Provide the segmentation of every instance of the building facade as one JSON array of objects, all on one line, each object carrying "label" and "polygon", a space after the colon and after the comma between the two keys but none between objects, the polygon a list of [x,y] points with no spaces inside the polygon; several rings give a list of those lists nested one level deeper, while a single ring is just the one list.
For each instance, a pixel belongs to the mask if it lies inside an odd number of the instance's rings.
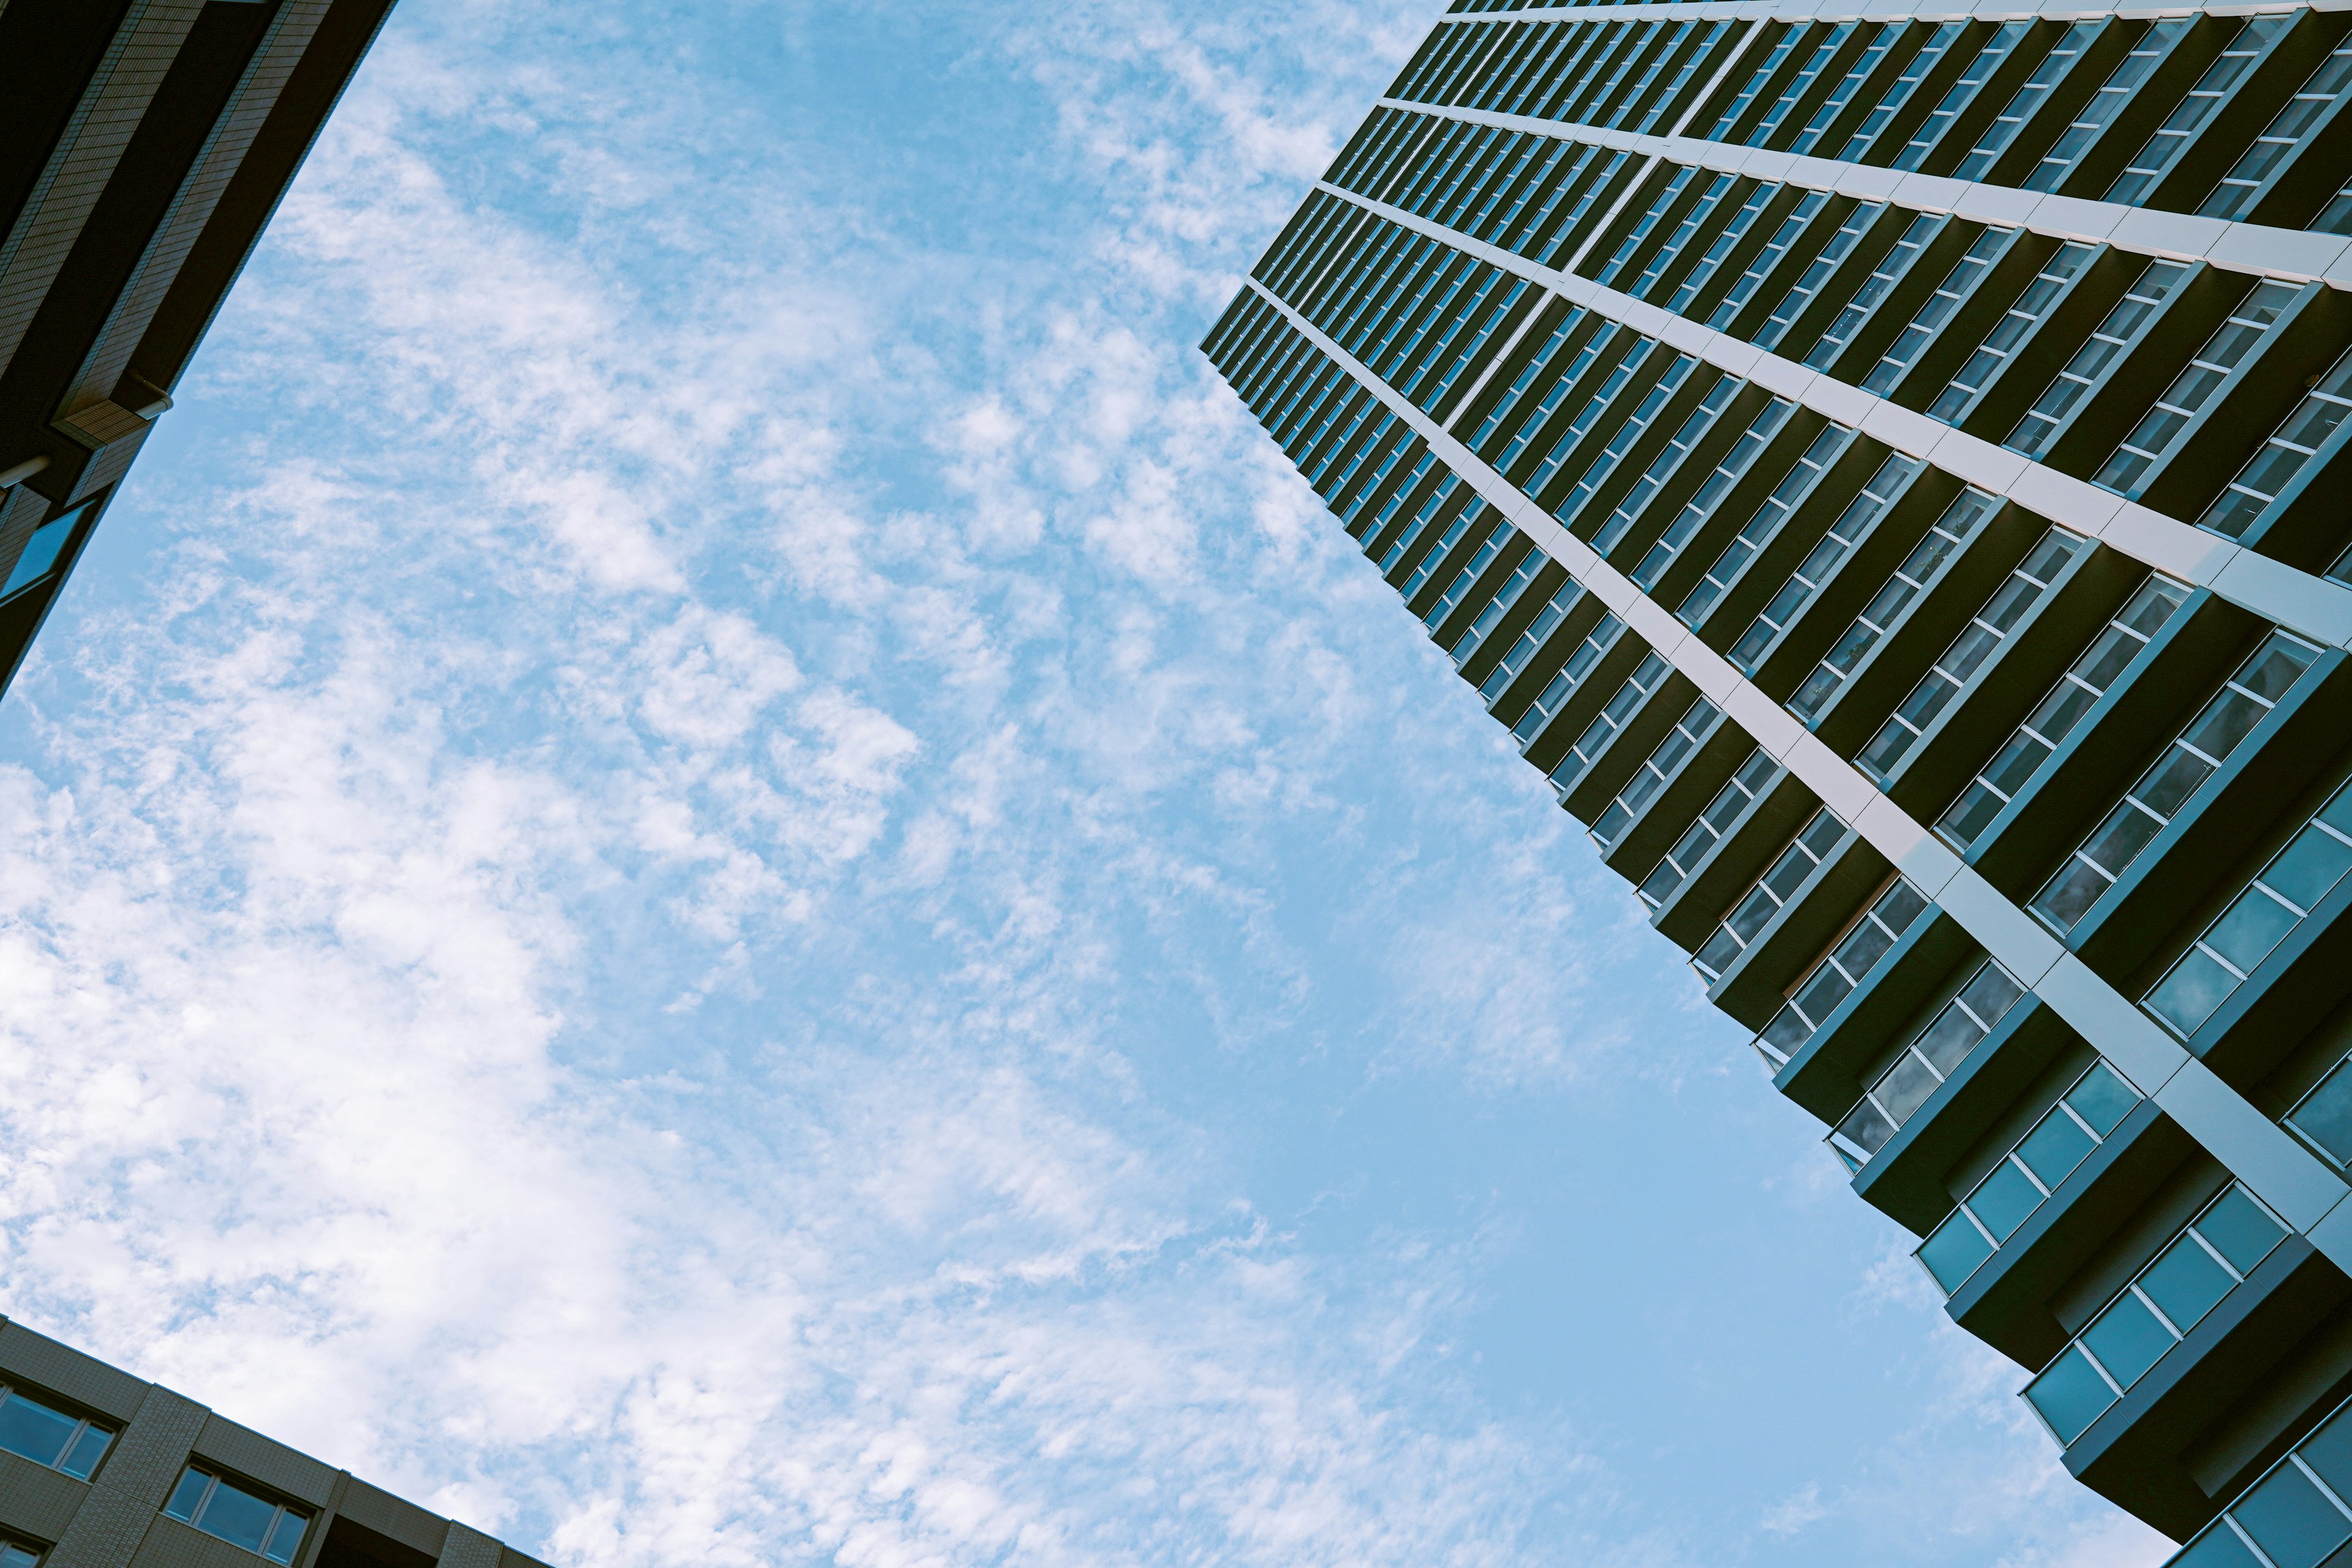
[{"label": "building facade", "polygon": [[13,1322],[0,1320],[0,1568],[546,1568],[484,1533],[440,1517],[237,1425],[162,1386],[147,1384]]},{"label": "building facade", "polygon": [[393,0],[0,0],[0,689],[10,679],[230,286],[391,5]]},{"label": "building facade", "polygon": [[1820,1119],[1859,1196],[1909,1229],[1953,1320],[2016,1362],[2023,1395],[2079,1479],[2180,1542],[2196,1568],[2352,1565],[2352,12],[2329,4],[1853,9],[1837,0],[1560,5],[1457,0],[1255,268],[1202,347],[1736,1019],[1749,1030],[1777,1089]]}]

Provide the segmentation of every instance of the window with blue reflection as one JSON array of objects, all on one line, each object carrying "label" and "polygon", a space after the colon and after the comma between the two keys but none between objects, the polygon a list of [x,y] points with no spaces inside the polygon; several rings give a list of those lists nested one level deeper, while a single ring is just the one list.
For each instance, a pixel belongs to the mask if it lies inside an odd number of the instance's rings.
[{"label": "window with blue reflection", "polygon": [[87,503],[36,530],[25,546],[4,585],[0,585],[0,600],[9,597],[48,578],[79,523],[88,514],[93,503]]},{"label": "window with blue reflection", "polygon": [[2277,1467],[2231,1510],[2239,1525],[2277,1568],[2315,1568],[2352,1534],[2352,1522],[2301,1468],[2291,1463]]},{"label": "window with blue reflection", "polygon": [[85,1480],[93,1473],[111,1441],[112,1430],[9,1388],[0,1387],[0,1449]]},{"label": "window with blue reflection", "polygon": [[310,1516],[307,1511],[277,1503],[209,1471],[191,1467],[184,1471],[163,1511],[170,1517],[280,1564],[292,1564],[298,1553]]}]

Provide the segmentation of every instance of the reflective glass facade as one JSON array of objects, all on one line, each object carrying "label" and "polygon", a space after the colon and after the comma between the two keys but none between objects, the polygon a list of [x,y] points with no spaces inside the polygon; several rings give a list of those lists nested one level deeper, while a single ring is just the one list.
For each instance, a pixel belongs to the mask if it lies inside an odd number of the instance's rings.
[{"label": "reflective glass facade", "polygon": [[2019,1390],[2081,1480],[2218,1563],[2316,1564],[2352,1536],[2327,1421],[2352,1384],[2352,458],[2351,12],[2019,15],[1459,0],[1272,243],[1202,348],[1699,974],[1714,1004],[1750,1030],[1775,1088],[1819,1118],[1858,1195],[1909,1231],[1954,1320],[2017,1363]]}]

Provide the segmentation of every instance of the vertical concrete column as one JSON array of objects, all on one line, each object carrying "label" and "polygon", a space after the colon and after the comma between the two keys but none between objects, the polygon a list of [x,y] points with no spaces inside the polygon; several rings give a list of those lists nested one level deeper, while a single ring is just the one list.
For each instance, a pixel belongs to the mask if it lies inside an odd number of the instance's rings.
[{"label": "vertical concrete column", "polygon": [[206,1408],[159,1386],[151,1387],[132,1421],[121,1435],[65,1535],[47,1559],[47,1568],[127,1568],[180,1474],[209,1414]]}]

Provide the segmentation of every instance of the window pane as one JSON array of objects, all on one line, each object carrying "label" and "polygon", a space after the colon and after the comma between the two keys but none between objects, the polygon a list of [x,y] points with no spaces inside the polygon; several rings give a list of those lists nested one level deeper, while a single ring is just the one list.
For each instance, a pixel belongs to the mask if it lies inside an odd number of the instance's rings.
[{"label": "window pane", "polygon": [[46,1466],[57,1466],[79,1425],[77,1419],[12,1392],[0,1405],[0,1447]]},{"label": "window pane", "polygon": [[2224,1523],[2217,1522],[2206,1535],[2194,1543],[2187,1552],[2171,1561],[2166,1568],[2263,1568],[2259,1561]]},{"label": "window pane", "polygon": [[291,1564],[299,1550],[308,1521],[308,1516],[287,1509],[280,1512],[277,1526],[264,1554],[272,1561],[283,1564]]},{"label": "window pane", "polygon": [[2227,1270],[2190,1237],[2185,1236],[2174,1241],[2140,1279],[2140,1287],[2181,1332],[2186,1334],[2228,1293],[2234,1284]]},{"label": "window pane", "polygon": [[2239,979],[2207,953],[2193,948],[2149,994],[2147,1005],[2185,1036],[2192,1036],[2231,995],[2239,984]]},{"label": "window pane", "polygon": [[2292,1124],[2341,1163],[2352,1163],[2352,1061],[2338,1065],[2288,1118]]},{"label": "window pane", "polygon": [[2336,1415],[2305,1442],[2300,1450],[2303,1458],[2339,1494],[2352,1492],[2352,1411]]},{"label": "window pane", "polygon": [[2315,1568],[2335,1548],[2352,1536],[2352,1525],[2294,1465],[2282,1464],[2231,1509],[2232,1515],[2279,1568]]},{"label": "window pane", "polygon": [[2005,1242],[2042,1201],[2042,1195],[2016,1166],[2003,1161],[1969,1199],[1969,1205],[1994,1235]]},{"label": "window pane", "polygon": [[2054,1189],[2095,1146],[2091,1135],[2062,1111],[2053,1111],[2019,1144],[2018,1156],[2045,1186]]},{"label": "window pane", "polygon": [[2115,1400],[2115,1394],[2077,1348],[2070,1345],[2061,1357],[2030,1384],[2023,1394],[2052,1426],[2063,1445],[2071,1445]]},{"label": "window pane", "polygon": [[80,509],[76,511],[45,525],[35,532],[27,542],[5,584],[0,585],[0,596],[12,595],[47,576],[62,551],[81,514]]},{"label": "window pane", "polygon": [[2103,1064],[2093,1068],[2065,1097],[2067,1103],[2104,1138],[2109,1136],[2139,1100],[2139,1095]]},{"label": "window pane", "polygon": [[2316,826],[2307,826],[2280,857],[2262,875],[2261,879],[2306,911],[2312,909],[2339,880],[2347,868],[2352,868],[2352,848]]},{"label": "window pane", "polygon": [[164,1510],[167,1516],[184,1521],[192,1520],[209,1483],[209,1477],[191,1468],[184,1471]]},{"label": "window pane", "polygon": [[1993,1247],[1958,1209],[1932,1233],[1917,1255],[1948,1296],[1957,1290],[1992,1253]]},{"label": "window pane", "polygon": [[2195,1228],[2242,1275],[2251,1274],[2284,1237],[2284,1229],[2242,1189],[2233,1186],[2195,1223]]},{"label": "window pane", "polygon": [[9,1543],[0,1542],[0,1568],[35,1568],[38,1562],[38,1555],[32,1551]]},{"label": "window pane", "polygon": [[2289,909],[2259,889],[2251,888],[2240,896],[2206,935],[2204,942],[2242,972],[2251,973],[2299,920]]},{"label": "window pane", "polygon": [[2127,1293],[2114,1303],[2083,1333],[2082,1341],[2121,1386],[2128,1389],[2177,1342],[2138,1298]]},{"label": "window pane", "polygon": [[1898,1125],[1907,1120],[1939,1087],[1938,1080],[1916,1056],[1906,1054],[1879,1082],[1874,1092],[1878,1102]]},{"label": "window pane", "polygon": [[1894,1134],[1895,1127],[1866,1099],[1853,1110],[1838,1129],[1838,1132],[1870,1156],[1878,1152]]},{"label": "window pane", "polygon": [[59,1465],[59,1469],[78,1479],[87,1479],[96,1468],[110,1445],[112,1434],[94,1426],[85,1426],[82,1434]]},{"label": "window pane", "polygon": [[267,1540],[277,1512],[276,1506],[223,1480],[217,1484],[195,1522],[199,1529],[258,1554]]}]

